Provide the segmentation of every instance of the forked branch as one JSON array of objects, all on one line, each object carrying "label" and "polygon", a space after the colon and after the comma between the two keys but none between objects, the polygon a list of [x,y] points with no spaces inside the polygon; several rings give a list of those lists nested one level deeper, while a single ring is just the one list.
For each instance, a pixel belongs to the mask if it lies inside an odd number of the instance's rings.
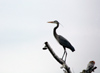
[{"label": "forked branch", "polygon": [[[48,49],[49,51],[56,60],[58,62],[62,65],[61,69],[62,68],[66,69],[64,71],[63,69],[64,73],[72,73],[70,69],[70,67],[68,67],[65,61],[58,57],[51,47],[50,46],[48,42],[45,42],[45,47],[42,49],[44,50]],[[93,66],[93,68],[88,70],[84,70],[81,72],[79,73],[90,73],[94,72],[95,69],[97,69],[96,65],[94,68]]]},{"label": "forked branch", "polygon": [[68,67],[64,60],[63,60],[57,56],[53,50],[48,43],[49,42],[45,42],[45,47],[42,49],[44,50],[48,49],[52,55],[56,60],[57,61],[62,65],[62,69],[63,67],[67,73],[71,73],[70,68],[71,67]]}]

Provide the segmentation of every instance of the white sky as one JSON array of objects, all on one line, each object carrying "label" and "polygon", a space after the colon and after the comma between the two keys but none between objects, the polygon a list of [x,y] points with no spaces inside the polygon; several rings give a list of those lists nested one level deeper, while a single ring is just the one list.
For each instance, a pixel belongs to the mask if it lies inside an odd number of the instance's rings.
[{"label": "white sky", "polygon": [[68,48],[67,50],[68,54],[67,59],[67,63],[70,68],[76,73],[78,73],[85,69],[87,65],[90,60],[94,60],[98,69],[96,69],[95,73],[99,73],[100,71],[99,67],[100,65],[100,49],[99,51],[100,45],[100,0],[15,0],[0,0],[0,73],[63,73],[63,70],[60,69],[61,65],[58,63],[56,61],[49,52],[48,50],[44,51],[42,49],[44,46],[44,41],[48,41],[51,46],[60,58],[61,57],[63,53],[63,49],[56,41],[53,35],[53,28],[57,25],[48,24],[47,21],[56,20],[57,20],[64,26],[62,27],[61,25],[57,31],[58,34],[62,35],[68,39],[72,44],[75,48],[76,51],[73,54]]}]

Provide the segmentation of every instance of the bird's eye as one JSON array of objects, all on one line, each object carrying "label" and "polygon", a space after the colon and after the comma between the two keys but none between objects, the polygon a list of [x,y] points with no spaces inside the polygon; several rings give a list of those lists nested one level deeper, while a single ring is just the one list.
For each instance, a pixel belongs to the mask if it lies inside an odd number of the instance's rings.
[{"label": "bird's eye", "polygon": [[55,19],[54,23],[58,23],[57,19],[56,21]]},{"label": "bird's eye", "polygon": [[53,22],[56,23],[56,21]]}]

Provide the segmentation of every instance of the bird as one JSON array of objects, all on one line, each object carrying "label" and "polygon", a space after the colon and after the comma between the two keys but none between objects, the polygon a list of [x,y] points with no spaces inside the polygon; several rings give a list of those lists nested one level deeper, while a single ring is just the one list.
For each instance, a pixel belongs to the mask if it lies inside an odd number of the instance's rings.
[{"label": "bird", "polygon": [[56,31],[59,26],[59,22],[56,20],[54,21],[50,21],[47,23],[53,23],[58,25],[55,27],[54,26],[53,33],[53,34],[55,38],[58,42],[61,46],[62,44],[63,49],[64,47],[64,52],[62,58],[61,58],[62,60],[65,54],[65,62],[66,60],[67,55],[66,48],[67,48],[71,50],[73,52],[76,50],[74,48],[69,41],[62,36],[57,34]]},{"label": "bird", "polygon": [[86,70],[88,70],[88,71],[93,69],[94,65],[95,65],[95,61],[90,61],[87,66]]}]

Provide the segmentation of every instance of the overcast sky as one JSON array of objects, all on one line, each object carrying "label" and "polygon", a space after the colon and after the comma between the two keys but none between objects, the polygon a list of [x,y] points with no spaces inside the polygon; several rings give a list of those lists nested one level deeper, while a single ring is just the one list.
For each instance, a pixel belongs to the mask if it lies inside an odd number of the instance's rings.
[{"label": "overcast sky", "polygon": [[74,46],[76,51],[72,53],[68,48],[67,51],[68,55],[67,56],[67,64],[71,69],[72,72],[79,73],[84,69],[86,68],[89,61],[93,60],[97,63],[95,64],[98,68],[95,71],[95,73],[99,73],[100,71],[100,44],[100,0],[0,0],[0,73],[63,73],[63,69],[60,69],[61,65],[54,59],[48,50],[45,51],[41,49],[44,47],[44,42],[48,41],[51,46],[56,53],[59,57],[62,57],[63,51],[64,51],[62,47],[58,44],[53,35],[53,29],[56,25],[46,23],[49,21],[57,20],[63,25],[58,28],[57,33],[63,36],[70,41],[73,46]]}]

